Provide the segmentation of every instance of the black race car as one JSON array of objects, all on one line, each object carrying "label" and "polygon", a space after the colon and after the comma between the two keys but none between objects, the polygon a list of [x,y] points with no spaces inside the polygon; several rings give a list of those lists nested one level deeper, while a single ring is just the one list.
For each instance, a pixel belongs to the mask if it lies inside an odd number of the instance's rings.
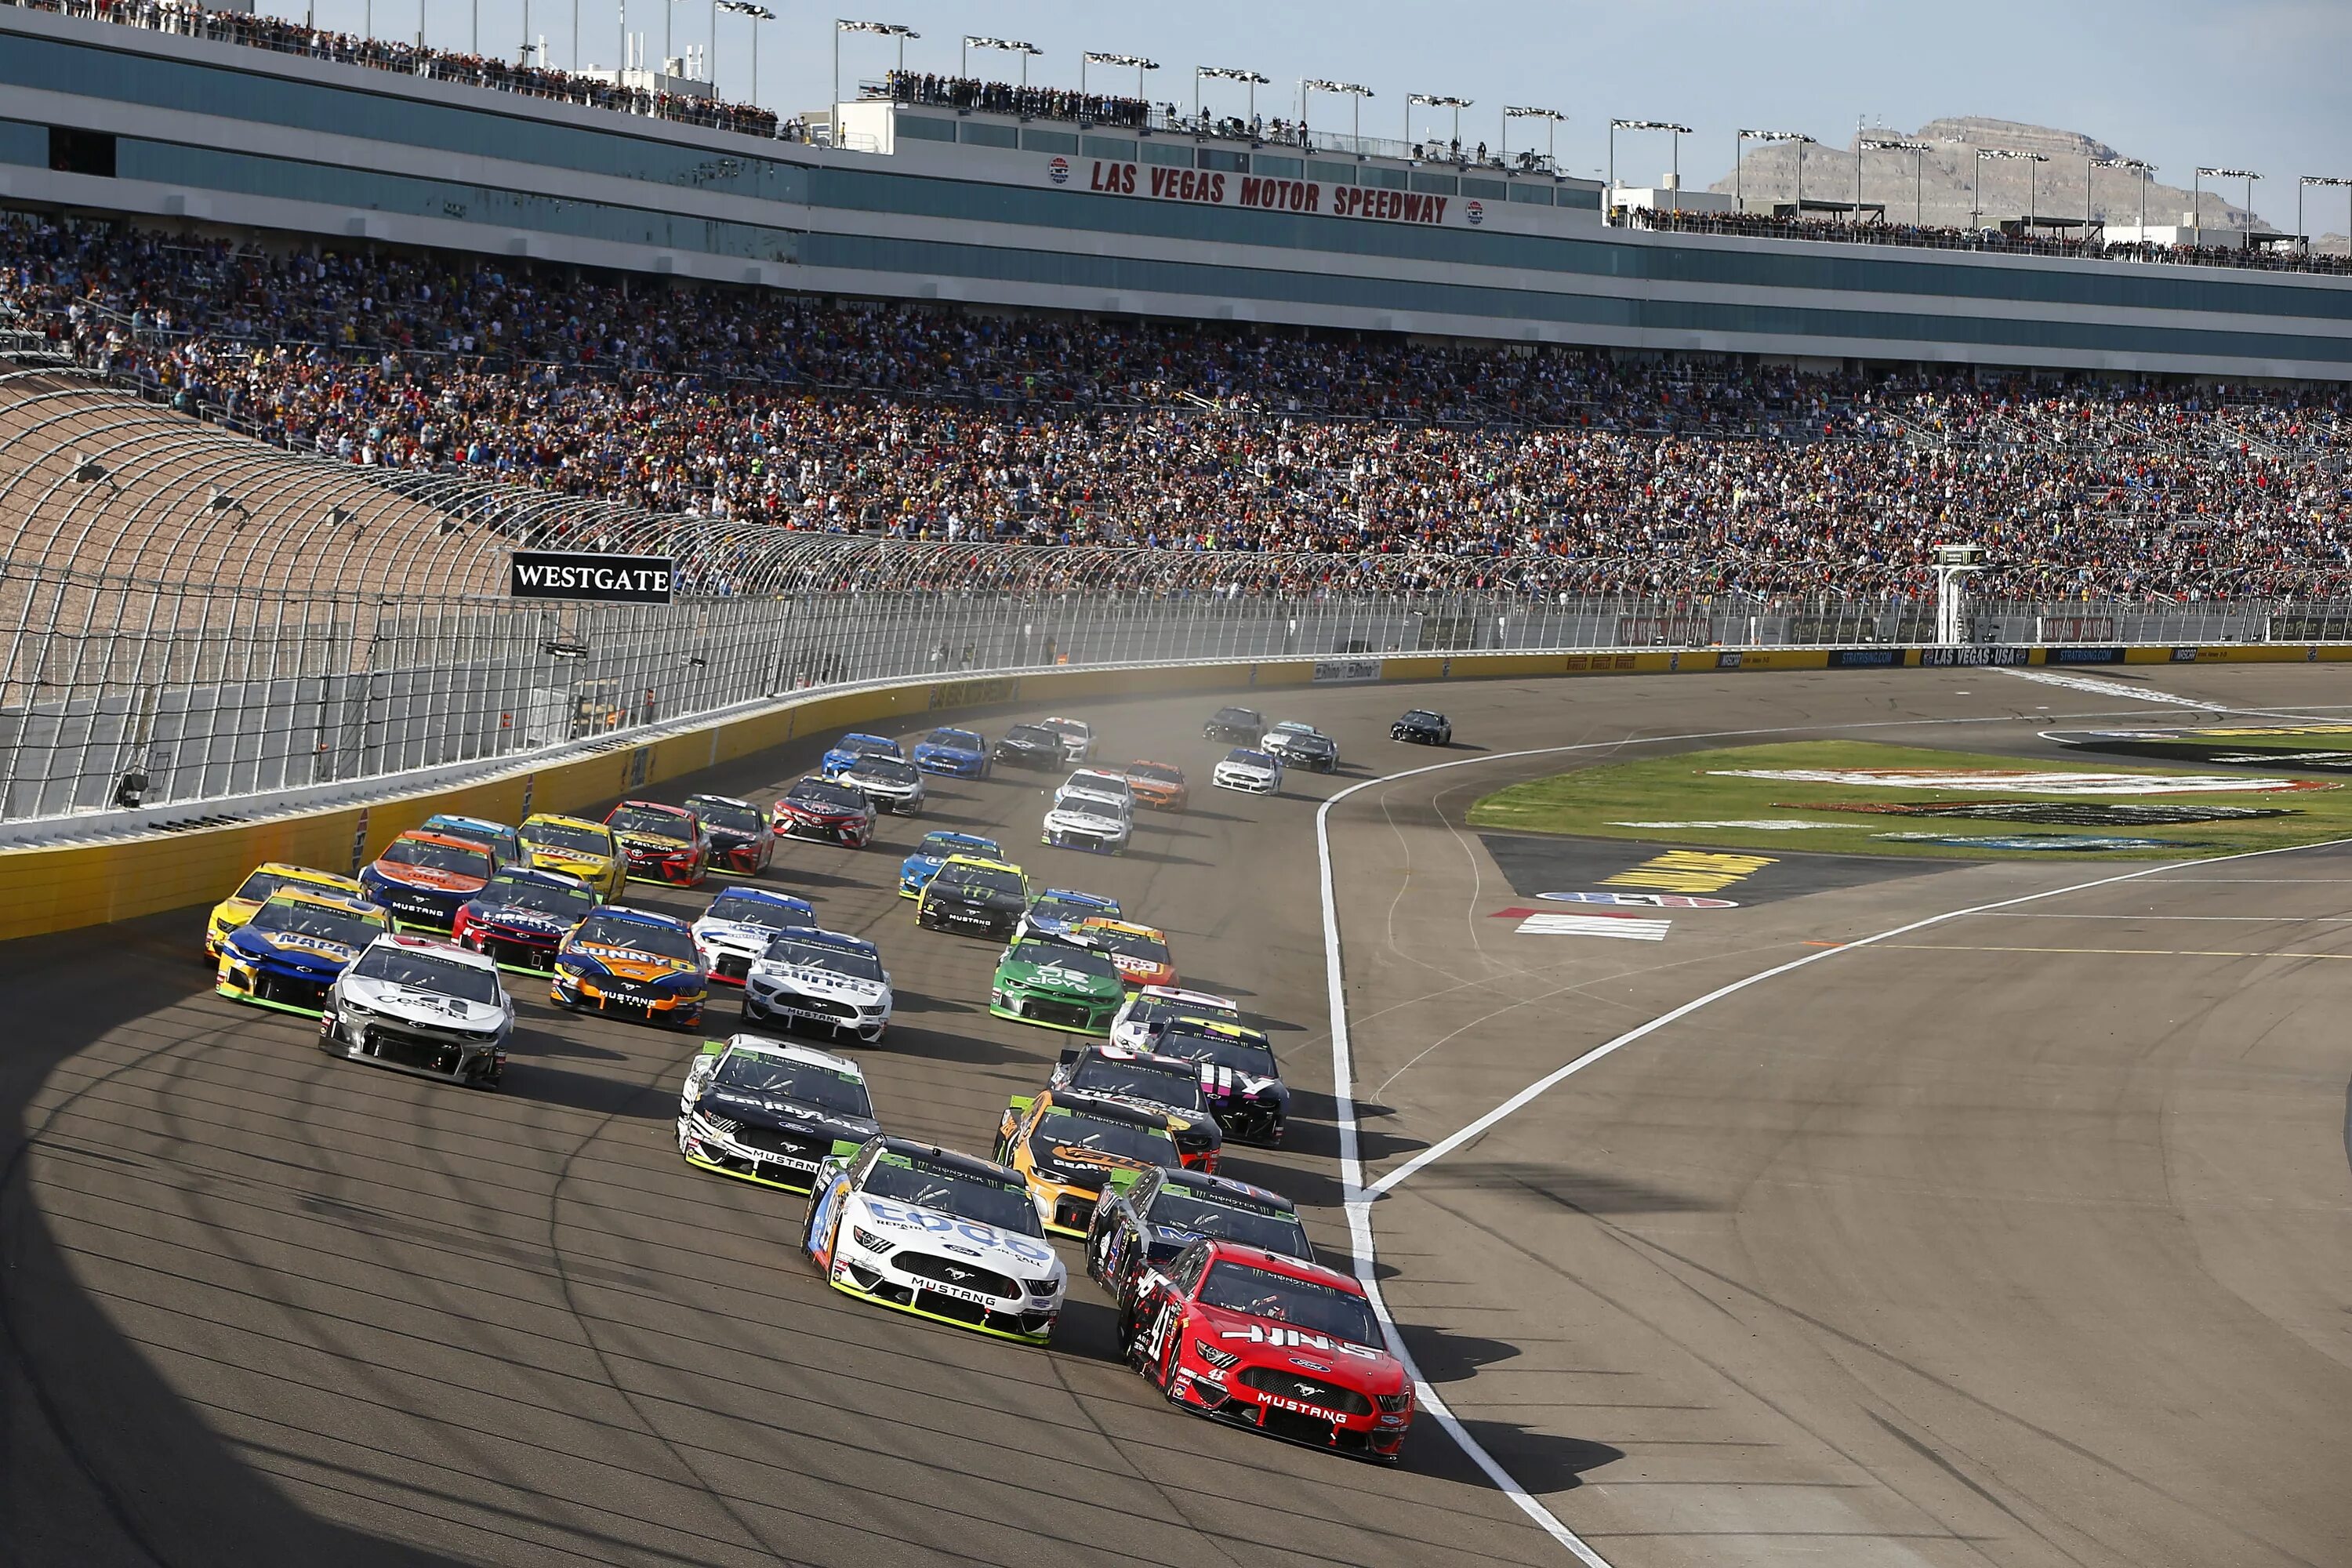
[{"label": "black race car", "polygon": [[991,748],[991,760],[994,764],[1057,772],[1064,764],[1066,755],[1060,734],[1031,723],[1014,726]]},{"label": "black race car", "polygon": [[1202,733],[1206,740],[1256,747],[1266,727],[1262,714],[1253,710],[1235,706],[1218,709],[1204,724]]},{"label": "black race car", "polygon": [[757,807],[749,801],[701,793],[687,796],[685,806],[698,814],[710,844],[710,868],[754,876],[767,869],[772,860],[774,837]]},{"label": "black race car", "polygon": [[1441,746],[1450,745],[1453,734],[1450,721],[1445,716],[1426,710],[1412,710],[1406,712],[1391,724],[1391,740]]},{"label": "black race car", "polygon": [[1291,1093],[1282,1079],[1267,1035],[1239,1025],[1187,1016],[1158,1018],[1145,1029],[1141,1048],[1153,1054],[1183,1058],[1200,1066],[1202,1088],[1226,1139],[1278,1145],[1286,1129]]},{"label": "black race car", "polygon": [[1087,1269],[1124,1310],[1131,1305],[1137,1279],[1146,1268],[1167,1261],[1203,1237],[1234,1241],[1307,1262],[1316,1261],[1311,1245],[1291,1201],[1271,1191],[1239,1181],[1190,1169],[1160,1169],[1147,1171],[1127,1188],[1107,1187],[1097,1202],[1087,1240]]}]

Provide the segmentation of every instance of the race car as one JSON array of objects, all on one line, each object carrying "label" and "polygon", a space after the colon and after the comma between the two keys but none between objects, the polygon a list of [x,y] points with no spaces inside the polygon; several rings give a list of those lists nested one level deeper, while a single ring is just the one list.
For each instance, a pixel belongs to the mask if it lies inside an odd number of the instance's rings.
[{"label": "race car", "polygon": [[371,942],[391,929],[391,916],[378,904],[292,884],[270,895],[249,919],[226,939],[217,961],[215,991],[225,997],[278,1010],[317,1016],[336,977]]},{"label": "race car", "polygon": [[572,1011],[592,1010],[681,1027],[698,1026],[707,1002],[708,986],[689,926],[671,916],[601,905],[572,932],[557,953],[550,996],[555,1005]]},{"label": "race car", "polygon": [[877,1137],[853,1150],[844,1141],[818,1168],[804,1223],[803,1250],[835,1289],[912,1314],[1036,1345],[1048,1342],[1066,1292],[1066,1270],[1045,1237],[1021,1176],[1003,1166],[901,1138]]},{"label": "race car", "polygon": [[819,775],[828,779],[836,778],[865,756],[877,755],[903,761],[904,753],[896,740],[867,733],[854,732],[845,735],[824,752],[820,761]]},{"label": "race car", "polygon": [[1216,787],[1267,795],[1278,794],[1281,790],[1283,768],[1279,759],[1266,752],[1244,747],[1236,747],[1217,763],[1213,773],[1213,783]]},{"label": "race car", "polygon": [[1073,889],[1047,888],[1032,901],[1013,934],[1015,940],[1024,937],[1049,937],[1062,935],[1080,921],[1102,917],[1116,918],[1121,913],[1117,900]]},{"label": "race car", "polygon": [[1117,799],[1092,791],[1066,788],[1056,794],[1043,818],[1040,841],[1049,846],[1114,855],[1124,853],[1129,842],[1131,817]]},{"label": "race car", "polygon": [[1084,766],[1074,771],[1056,792],[1056,801],[1076,795],[1117,803],[1123,816],[1131,817],[1137,803],[1133,789],[1124,772]]},{"label": "race car", "polygon": [[1118,969],[1125,987],[1139,988],[1148,985],[1174,987],[1178,978],[1165,935],[1157,929],[1113,918],[1096,917],[1080,921],[1067,933],[1107,955]]},{"label": "race car", "polygon": [[690,1067],[681,1089],[677,1131],[678,1150],[688,1163],[743,1180],[795,1192],[809,1191],[820,1165],[837,1143],[860,1144],[880,1132],[861,1069],[853,1060],[801,1045],[738,1033],[726,1041],[707,1041]]},{"label": "race car", "polygon": [[764,954],[776,933],[789,928],[814,925],[814,908],[805,900],[760,888],[730,888],[722,891],[691,925],[696,949],[711,981],[741,986],[751,965]]},{"label": "race car", "polygon": [[491,959],[441,940],[389,932],[378,938],[342,973],[331,990],[321,1020],[320,1045],[327,1054],[491,1089],[501,1082],[515,1012]]},{"label": "race car", "polygon": [[389,909],[396,929],[422,928],[446,931],[453,925],[457,909],[481,890],[497,867],[492,854],[476,842],[417,829],[399,834],[375,861],[362,869],[359,878],[367,898]]},{"label": "race car", "polygon": [[1184,1057],[1201,1065],[1202,1086],[1227,1139],[1278,1145],[1286,1130],[1291,1093],[1281,1079],[1269,1039],[1263,1032],[1235,1024],[1180,1016],[1157,1021],[1147,1029],[1142,1047],[1160,1054]]},{"label": "race car", "polygon": [[1124,996],[1118,969],[1108,956],[1059,940],[1032,939],[1014,940],[1004,950],[994,971],[988,1011],[993,1016],[1066,1032],[1105,1035]]},{"label": "race car", "polygon": [[871,1044],[880,1040],[890,1020],[893,1004],[890,979],[873,943],[863,939],[812,927],[790,928],[774,935],[763,955],[752,964],[744,983],[742,1015],[745,1024],[770,1024],[783,1029],[824,1029],[837,1039],[846,1036]]},{"label": "race car", "polygon": [[625,856],[630,879],[673,886],[696,887],[703,881],[710,866],[711,844],[697,814],[688,808],[643,800],[625,800],[610,811],[604,822],[613,831]]},{"label": "race car", "polygon": [[1203,725],[1202,737],[1211,741],[1248,745],[1255,745],[1266,727],[1263,715],[1256,710],[1244,707],[1230,706],[1218,709]]},{"label": "race car", "polygon": [[518,837],[534,868],[570,874],[582,879],[601,900],[607,903],[620,902],[628,877],[626,860],[611,829],[593,820],[542,813],[530,817],[518,828]]},{"label": "race car", "polygon": [[1412,1381],[1390,1350],[1361,1285],[1338,1270],[1213,1237],[1191,1244],[1166,1268],[1147,1270],[1119,1323],[1118,1340],[1130,1363],[1182,1409],[1317,1447],[1393,1463],[1415,1412]]},{"label": "race car", "polygon": [[859,757],[835,775],[837,782],[860,791],[873,803],[877,810],[901,816],[919,816],[928,801],[924,773],[910,763],[893,756],[871,753]]},{"label": "race car", "polygon": [[1189,786],[1182,770],[1171,764],[1146,760],[1136,760],[1126,764],[1125,776],[1137,804],[1149,808],[1181,812],[1189,805]]},{"label": "race car", "polygon": [[688,795],[683,805],[699,819],[709,846],[709,869],[724,873],[755,876],[768,869],[772,862],[773,838],[756,806],[745,800],[708,794]]},{"label": "race car", "polygon": [[1336,742],[1308,725],[1297,721],[1285,721],[1267,731],[1259,742],[1260,749],[1276,757],[1286,765],[1298,764],[1318,773],[1335,773],[1339,765],[1339,751]]},{"label": "race car", "polygon": [[1035,1096],[1012,1096],[998,1132],[994,1158],[1022,1175],[1047,1232],[1084,1237],[1105,1186],[1130,1183],[1146,1169],[1181,1166],[1181,1156],[1171,1136],[1171,1119],[1164,1113],[1067,1089],[1049,1089]]},{"label": "race car", "polygon": [[1450,722],[1444,715],[1428,710],[1416,709],[1407,711],[1392,723],[1390,732],[1391,740],[1440,746],[1450,746],[1453,733]]},{"label": "race car", "polygon": [[995,861],[1002,860],[1003,851],[997,842],[985,837],[946,830],[927,833],[915,850],[902,860],[898,877],[898,896],[916,899],[947,859],[958,856]]},{"label": "race car", "polygon": [[457,944],[489,957],[501,969],[542,975],[551,973],[555,952],[570,931],[599,905],[597,896],[579,878],[511,865],[501,869],[457,913],[450,936]]},{"label": "race car", "polygon": [[912,749],[912,763],[926,773],[962,778],[986,779],[992,772],[987,742],[977,731],[944,726],[931,731]]},{"label": "race car", "polygon": [[1028,908],[1028,883],[1018,865],[959,855],[950,857],[927,882],[918,900],[917,921],[923,928],[996,937],[1009,936]]},{"label": "race car", "polygon": [[1087,762],[1091,754],[1094,743],[1092,729],[1087,721],[1057,716],[1050,716],[1036,722],[1036,727],[1053,733],[1058,738],[1064,763],[1077,763]]},{"label": "race car", "polygon": [[1186,1058],[1160,1057],[1094,1042],[1064,1048],[1049,1084],[1168,1115],[1171,1132],[1184,1168],[1213,1172],[1219,1164],[1223,1140],[1200,1082],[1198,1068]]},{"label": "race car", "polygon": [[1037,725],[1023,724],[1012,727],[991,749],[991,763],[1037,770],[1057,770],[1066,764],[1066,753],[1059,732]]},{"label": "race car", "polygon": [[1244,1019],[1237,1004],[1230,998],[1209,993],[1185,990],[1167,985],[1146,985],[1129,997],[1114,1019],[1110,1034],[1111,1043],[1140,1049],[1148,1043],[1152,1025],[1166,1019],[1186,1017],[1240,1025]]},{"label": "race car", "polygon": [[772,819],[774,833],[861,848],[872,841],[877,814],[871,799],[852,786],[809,775],[801,780],[775,803]]},{"label": "race car", "polygon": [[213,908],[206,922],[205,945],[207,960],[216,962],[226,938],[248,921],[278,890],[293,886],[365,901],[371,897],[356,879],[280,862],[265,862],[249,872],[235,890]]},{"label": "race car", "polygon": [[1310,1263],[1316,1260],[1310,1242],[1291,1201],[1272,1191],[1231,1178],[1191,1170],[1146,1172],[1128,1187],[1107,1189],[1098,1201],[1087,1240],[1086,1265],[1088,1275],[1099,1283],[1125,1314],[1129,1311],[1144,1271],[1169,1262],[1191,1244],[1211,1236]]},{"label": "race car", "polygon": [[529,854],[521,846],[515,827],[491,820],[453,814],[436,814],[421,824],[423,830],[476,842],[489,851],[499,867],[524,864]]}]

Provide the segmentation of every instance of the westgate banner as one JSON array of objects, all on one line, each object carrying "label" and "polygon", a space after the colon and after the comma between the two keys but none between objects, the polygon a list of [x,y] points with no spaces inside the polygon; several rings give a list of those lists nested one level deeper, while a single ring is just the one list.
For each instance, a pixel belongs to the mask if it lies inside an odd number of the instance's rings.
[{"label": "westgate banner", "polygon": [[667,605],[673,601],[674,559],[667,556],[518,551],[513,553],[510,574],[510,597]]},{"label": "westgate banner", "polygon": [[1297,213],[1422,226],[1482,225],[1487,214],[1481,200],[1296,179],[1269,177],[1092,159],[1073,160],[1055,155],[1045,168],[1049,182],[1070,188],[1149,199]]}]

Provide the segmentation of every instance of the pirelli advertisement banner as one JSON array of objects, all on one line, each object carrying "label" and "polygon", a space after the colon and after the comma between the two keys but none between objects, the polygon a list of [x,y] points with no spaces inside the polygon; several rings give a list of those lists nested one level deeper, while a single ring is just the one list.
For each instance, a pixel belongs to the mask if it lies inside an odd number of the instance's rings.
[{"label": "pirelli advertisement banner", "polygon": [[674,564],[670,556],[516,551],[511,563],[510,596],[518,598],[578,600],[612,603],[669,604],[673,599]]}]

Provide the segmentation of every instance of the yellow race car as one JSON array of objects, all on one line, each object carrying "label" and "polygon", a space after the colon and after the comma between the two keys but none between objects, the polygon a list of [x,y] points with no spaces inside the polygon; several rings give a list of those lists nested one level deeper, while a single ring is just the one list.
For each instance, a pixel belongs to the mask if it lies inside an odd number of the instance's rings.
[{"label": "yellow race car", "polygon": [[539,814],[527,818],[517,833],[533,868],[579,877],[605,904],[619,903],[628,878],[626,860],[610,828],[599,822],[553,814]]},{"label": "yellow race car", "polygon": [[305,888],[353,900],[367,900],[369,897],[356,879],[288,863],[268,862],[256,867],[229,896],[213,907],[204,936],[207,962],[216,963],[228,938],[251,920],[273,894],[286,888]]},{"label": "yellow race car", "polygon": [[1013,1096],[999,1130],[994,1158],[1024,1177],[1043,1225],[1050,1232],[1082,1237],[1088,1234],[1099,1196],[1106,1185],[1123,1186],[1150,1168],[1177,1169],[1183,1163],[1170,1127],[1181,1118],[1057,1086],[1036,1096]]}]

